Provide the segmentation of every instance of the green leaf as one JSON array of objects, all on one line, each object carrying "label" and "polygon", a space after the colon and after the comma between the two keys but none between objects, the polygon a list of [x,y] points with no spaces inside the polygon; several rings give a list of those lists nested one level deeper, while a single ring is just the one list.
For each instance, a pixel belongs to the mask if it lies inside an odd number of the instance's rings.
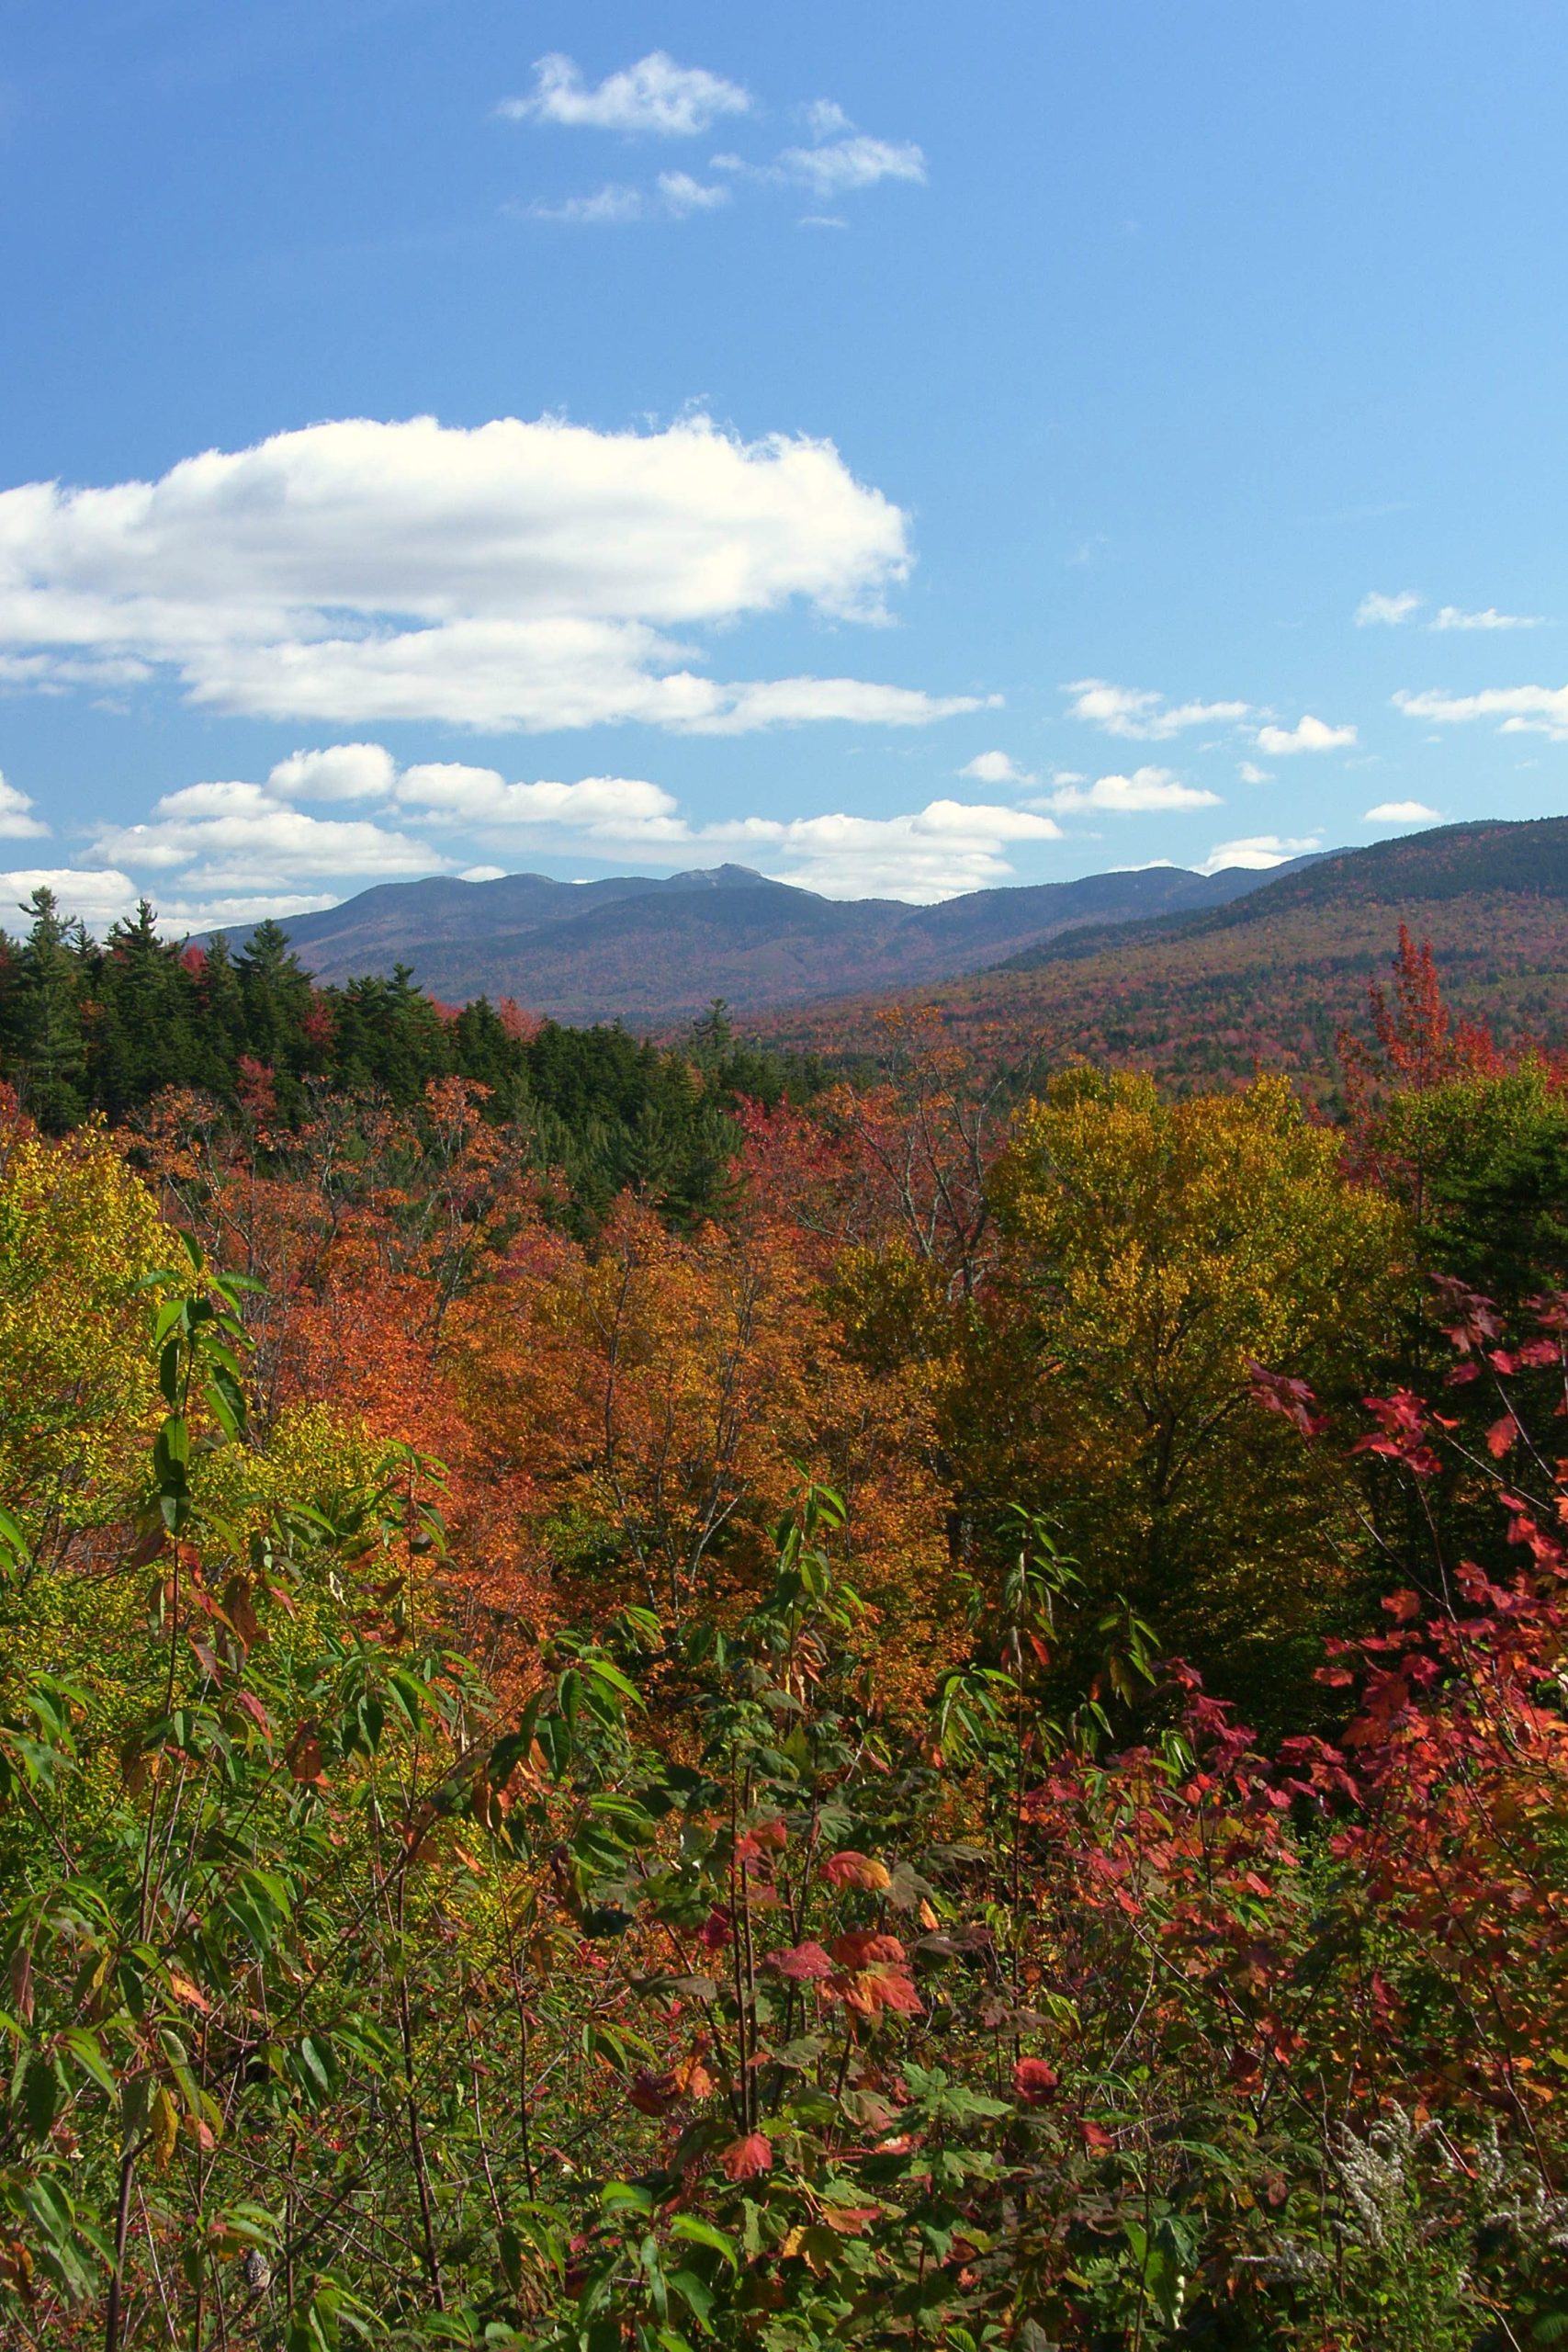
[{"label": "green leaf", "polygon": [[666,2274],[665,2282],[669,2290],[685,2303],[705,2334],[711,2332],[711,2316],[715,2301],[713,2290],[693,2271],[683,2268]]},{"label": "green leaf", "polygon": [[116,2079],[105,2057],[98,2037],[88,2030],[78,2028],[67,2029],[62,2038],[63,2043],[83,2069],[100,2087],[112,2096],[116,2088]]},{"label": "green leaf", "polygon": [[54,2062],[36,2054],[28,2064],[22,2079],[22,2104],[28,2128],[34,2138],[40,2140],[47,2136],[60,2109],[62,2088]]},{"label": "green leaf", "polygon": [[732,2239],[715,2226],[689,2214],[677,2214],[670,2224],[670,2235],[709,2248],[721,2256],[733,2270],[739,2271],[739,2260]]},{"label": "green leaf", "polygon": [[612,2181],[604,2185],[600,2194],[601,2204],[607,2211],[628,2209],[646,2216],[653,2211],[653,2199],[649,2192],[626,2182]]}]

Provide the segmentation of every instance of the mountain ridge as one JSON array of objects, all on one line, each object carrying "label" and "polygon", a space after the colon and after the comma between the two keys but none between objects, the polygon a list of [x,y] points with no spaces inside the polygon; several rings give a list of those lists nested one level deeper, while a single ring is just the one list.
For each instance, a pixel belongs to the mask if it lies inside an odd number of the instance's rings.
[{"label": "mountain ridge", "polygon": [[[1330,854],[1264,877],[1258,888],[1224,905],[1060,933],[920,994],[956,1041],[986,1038],[987,1049],[1142,1067],[1177,1088],[1234,1080],[1259,1067],[1287,1069],[1318,1091],[1340,1027],[1365,1020],[1368,984],[1386,979],[1401,922],[1433,946],[1454,1012],[1488,1022],[1504,1040],[1533,1036],[1553,1050],[1568,1040],[1568,817],[1522,820],[1480,820]],[[858,1049],[872,1044],[886,996],[773,1014],[762,1026],[773,1043]]]},{"label": "mountain ridge", "polygon": [[512,997],[534,1012],[576,1024],[613,1019],[654,1031],[699,1012],[717,995],[746,1014],[866,990],[933,986],[1086,924],[1111,925],[1171,911],[1217,908],[1267,882],[1269,874],[1233,867],[1210,876],[1166,865],[1089,876],[1059,883],[1000,886],[921,907],[889,899],[837,899],[730,865],[666,876],[611,876],[579,884],[527,873],[468,882],[445,876],[375,886],[333,908],[283,923],[300,962],[327,984],[407,966],[420,984],[443,1000]]}]

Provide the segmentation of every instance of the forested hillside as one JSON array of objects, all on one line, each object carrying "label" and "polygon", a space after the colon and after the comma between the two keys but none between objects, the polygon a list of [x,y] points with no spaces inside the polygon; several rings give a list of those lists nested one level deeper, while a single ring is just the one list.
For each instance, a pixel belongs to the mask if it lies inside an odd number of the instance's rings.
[{"label": "forested hillside", "polygon": [[100,943],[63,919],[50,891],[35,893],[24,937],[0,941],[0,1057],[23,1106],[46,1132],[61,1132],[95,1112],[117,1125],[134,1120],[169,1090],[193,1090],[219,1109],[295,1129],[326,1103],[367,1094],[399,1110],[419,1104],[435,1080],[463,1080],[490,1123],[505,1125],[535,1169],[554,1171],[583,1207],[599,1213],[627,1186],[677,1215],[706,1215],[719,1204],[740,1106],[808,1095],[822,1080],[813,1061],[739,1046],[720,1011],[695,1023],[683,1051],[662,1051],[613,1025],[581,1032],[538,1021],[507,1000],[447,1006],[418,988],[404,967],[323,989],[310,980],[277,924],[262,923],[236,956],[222,938],[186,948],[161,936],[149,905]]},{"label": "forested hillside", "polygon": [[679,1054],[434,1006],[403,978],[317,990],[270,933],[236,959],[166,950],[145,922],[93,948],[41,903],[5,971],[0,1145],[0,2339],[25,2348],[466,2346],[578,2352],[863,2346],[1503,2352],[1568,2334],[1568,1069],[1451,1015],[1433,958],[1409,937],[1312,1090],[1343,1107],[1330,1125],[1278,1074],[1177,1099],[1145,1073],[1051,1059],[1000,1073],[924,1021],[890,1018],[854,1083],[740,1052],[716,1016]]},{"label": "forested hillside", "polygon": [[[1312,860],[1223,909],[1097,931],[1087,926],[1023,952],[991,969],[921,993],[969,1050],[995,1057],[1039,1051],[1151,1069],[1165,1082],[1190,1087],[1243,1080],[1258,1066],[1282,1070],[1316,1090],[1332,1065],[1336,1031],[1363,1005],[1368,983],[1382,967],[1392,928],[1404,919],[1434,944],[1452,1003],[1506,1040],[1561,1038],[1568,1025],[1568,820],[1447,827],[1373,847]],[[799,1047],[829,1038],[840,1051],[874,1038],[880,1003],[864,1001],[775,1015],[764,1024],[770,1036]]]}]

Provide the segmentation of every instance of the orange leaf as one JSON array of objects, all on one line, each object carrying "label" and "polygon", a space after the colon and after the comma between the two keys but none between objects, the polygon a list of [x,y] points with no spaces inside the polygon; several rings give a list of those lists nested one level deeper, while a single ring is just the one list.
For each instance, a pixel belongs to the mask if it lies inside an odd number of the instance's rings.
[{"label": "orange leaf", "polygon": [[829,1858],[823,1866],[823,1874],[831,1884],[840,1887],[853,1887],[876,1894],[885,1891],[891,1885],[891,1874],[884,1864],[854,1849],[844,1849]]}]

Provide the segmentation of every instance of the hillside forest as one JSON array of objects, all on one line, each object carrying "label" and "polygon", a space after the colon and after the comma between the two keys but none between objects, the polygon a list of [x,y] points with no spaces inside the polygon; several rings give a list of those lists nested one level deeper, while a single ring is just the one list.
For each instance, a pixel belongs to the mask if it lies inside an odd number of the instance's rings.
[{"label": "hillside forest", "polygon": [[1568,2340],[1568,1061],[1450,1012],[1432,952],[1408,934],[1309,1084],[1269,1071],[1174,1093],[1144,1071],[1041,1050],[998,1057],[919,1012],[891,1013],[852,1069],[743,1046],[718,1011],[666,1046],[428,999],[405,974],[318,989],[267,926],[238,955],[167,945],[148,911],[94,945],[41,898],[0,967],[0,2342],[35,2352],[485,2346],[499,2352],[807,2352],[834,2345],[1033,2352],[1495,2352]]}]

